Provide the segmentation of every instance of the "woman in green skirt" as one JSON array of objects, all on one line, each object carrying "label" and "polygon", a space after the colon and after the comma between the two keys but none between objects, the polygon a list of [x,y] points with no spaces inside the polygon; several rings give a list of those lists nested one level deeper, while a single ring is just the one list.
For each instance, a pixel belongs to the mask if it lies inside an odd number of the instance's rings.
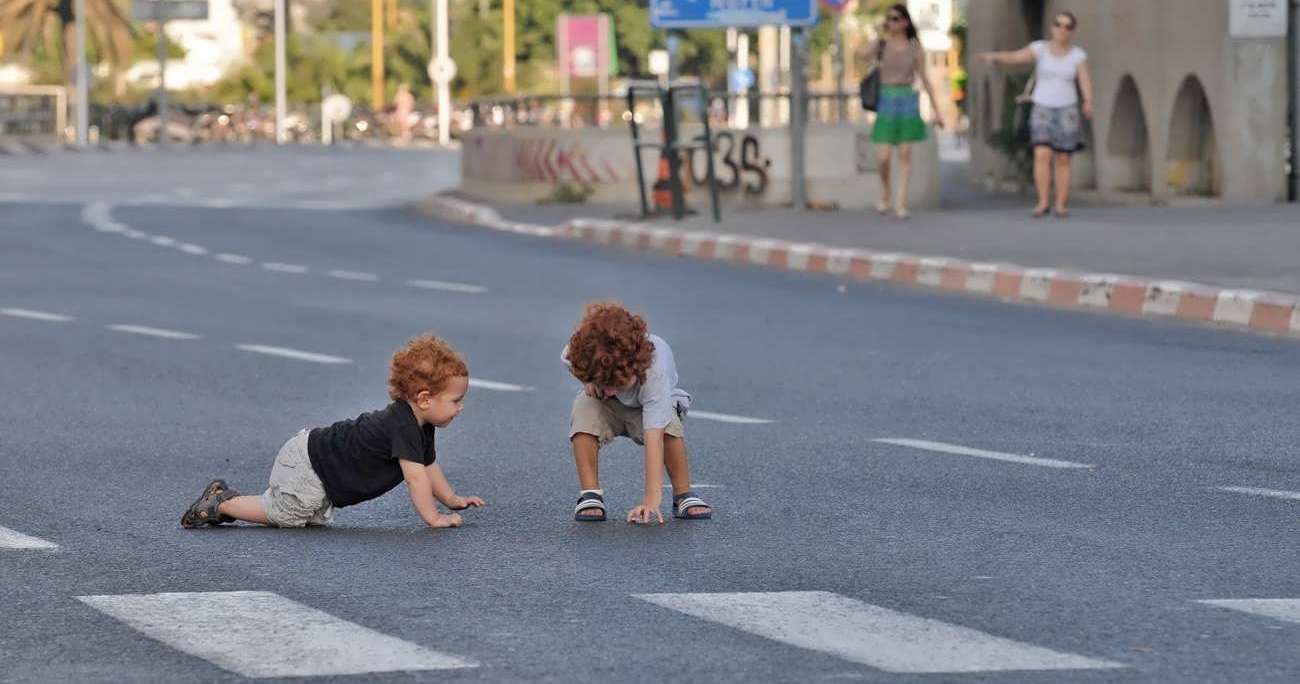
[{"label": "woman in green skirt", "polygon": [[[926,70],[925,54],[905,3],[891,5],[887,13],[882,38],[869,56],[875,59],[881,76],[881,86],[876,118],[872,130],[872,141],[876,151],[882,194],[874,208],[882,214],[889,210],[892,196],[895,215],[904,220],[910,216],[906,206],[911,166],[911,143],[927,140],[927,126],[920,113],[919,96],[913,86],[918,77],[932,105],[937,102]],[[891,156],[896,149],[899,166],[898,187],[891,193]],[[942,122],[936,111],[935,126],[942,129]]]}]

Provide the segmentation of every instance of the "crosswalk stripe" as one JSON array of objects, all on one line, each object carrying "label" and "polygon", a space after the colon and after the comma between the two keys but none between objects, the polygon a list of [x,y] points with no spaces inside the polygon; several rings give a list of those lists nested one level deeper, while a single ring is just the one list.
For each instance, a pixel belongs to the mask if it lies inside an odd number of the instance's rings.
[{"label": "crosswalk stripe", "polygon": [[1215,488],[1226,492],[1291,500],[1300,500],[1300,492],[1250,487],[1223,486]]},{"label": "crosswalk stripe", "polygon": [[23,534],[5,527],[0,527],[0,548],[32,550],[49,549],[58,549],[58,545],[42,539]]},{"label": "crosswalk stripe", "polygon": [[1202,600],[1198,602],[1289,622],[1300,623],[1300,599],[1223,599],[1219,600]]},{"label": "crosswalk stripe", "polygon": [[330,364],[343,364],[352,363],[351,359],[312,352],[259,344],[236,344],[236,348],[245,351],[312,362]]},{"label": "crosswalk stripe", "polygon": [[768,424],[773,422],[773,420],[720,413],[695,410],[690,410],[687,414],[689,418],[701,419],[734,424]]},{"label": "crosswalk stripe", "polygon": [[868,604],[830,592],[811,591],[765,593],[637,594],[637,598],[677,611],[797,647],[818,651],[894,673],[968,673],[998,671],[1124,668],[1123,664],[1050,650],[931,619],[923,618]]},{"label": "crosswalk stripe", "polygon": [[328,276],[339,279],[366,282],[375,282],[380,279],[378,275],[372,273],[342,270],[333,270],[327,273]]},{"label": "crosswalk stripe", "polygon": [[1052,468],[1077,469],[1095,468],[1093,465],[1061,460],[990,451],[931,441],[901,438],[881,438],[871,440],[876,442],[924,450],[968,456],[1008,462]]},{"label": "crosswalk stripe", "polygon": [[50,322],[69,322],[75,320],[73,317],[54,313],[15,308],[0,308],[0,314],[13,317]]},{"label": "crosswalk stripe", "polygon": [[274,677],[337,676],[385,672],[434,670],[477,667],[478,663],[455,655],[437,652],[341,619],[268,591],[210,592],[80,596],[80,601],[160,642],[242,676],[253,678]]}]

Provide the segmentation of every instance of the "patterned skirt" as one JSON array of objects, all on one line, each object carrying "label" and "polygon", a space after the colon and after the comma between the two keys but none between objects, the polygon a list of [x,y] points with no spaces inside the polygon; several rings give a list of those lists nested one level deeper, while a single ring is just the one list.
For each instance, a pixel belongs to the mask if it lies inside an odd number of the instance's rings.
[{"label": "patterned skirt", "polygon": [[1055,108],[1034,104],[1030,116],[1030,147],[1047,146],[1057,153],[1072,153],[1080,151],[1086,147],[1081,112],[1077,105]]},{"label": "patterned skirt", "polygon": [[881,85],[876,117],[871,137],[873,143],[889,145],[924,141],[927,137],[927,127],[920,114],[918,93],[910,86],[901,86]]}]

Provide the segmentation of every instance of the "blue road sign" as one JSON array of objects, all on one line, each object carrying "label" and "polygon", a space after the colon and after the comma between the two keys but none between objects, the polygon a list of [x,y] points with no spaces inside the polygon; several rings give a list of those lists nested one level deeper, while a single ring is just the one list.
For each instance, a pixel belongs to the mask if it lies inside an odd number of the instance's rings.
[{"label": "blue road sign", "polygon": [[753,87],[755,78],[753,70],[748,68],[742,69],[732,67],[729,79],[730,89],[734,91],[747,90]]},{"label": "blue road sign", "polygon": [[812,26],[817,22],[817,0],[650,0],[650,19],[653,27],[661,29],[738,28],[749,28],[767,25]]}]

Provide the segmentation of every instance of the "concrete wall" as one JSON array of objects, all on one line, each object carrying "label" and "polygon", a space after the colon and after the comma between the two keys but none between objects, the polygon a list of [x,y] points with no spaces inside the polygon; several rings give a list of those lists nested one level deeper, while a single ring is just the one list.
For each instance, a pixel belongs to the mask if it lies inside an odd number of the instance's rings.
[{"label": "concrete wall", "polygon": [[[971,54],[988,50],[1014,50],[1046,34],[1056,11],[1072,11],[1080,20],[1075,42],[1088,51],[1095,96],[1092,156],[1095,167],[1095,184],[1076,178],[1076,185],[1100,190],[1148,194],[1157,201],[1186,196],[1210,196],[1240,202],[1279,201],[1285,199],[1286,38],[1230,38],[1227,0],[1097,0],[1068,2],[1057,0],[971,0],[968,43]],[[986,82],[992,103],[972,102],[973,113],[992,108],[992,117],[972,116],[972,173],[982,178],[1000,171],[996,153],[983,140],[1000,120],[1003,69],[971,65],[971,97],[984,97]],[[1043,24],[1036,32],[1027,27],[1024,16],[1041,14]]]},{"label": "concrete wall", "polygon": [[[639,205],[637,175],[630,134],[625,130],[518,128],[470,130],[462,139],[462,192],[482,199],[509,202],[537,202],[553,195],[561,184],[591,188],[591,203]],[[726,207],[781,206],[791,203],[791,156],[788,129],[715,130],[714,172],[723,188],[720,199]],[[815,206],[866,209],[880,198],[879,180],[869,126],[819,125],[808,128],[806,139],[806,196]],[[932,139],[914,147],[909,205],[916,207],[938,206],[940,170],[937,147]],[[701,209],[707,206],[706,159],[702,150],[686,156],[685,173],[697,182],[688,182],[687,201]],[[648,187],[657,177],[659,157],[657,150],[641,151]]]}]

